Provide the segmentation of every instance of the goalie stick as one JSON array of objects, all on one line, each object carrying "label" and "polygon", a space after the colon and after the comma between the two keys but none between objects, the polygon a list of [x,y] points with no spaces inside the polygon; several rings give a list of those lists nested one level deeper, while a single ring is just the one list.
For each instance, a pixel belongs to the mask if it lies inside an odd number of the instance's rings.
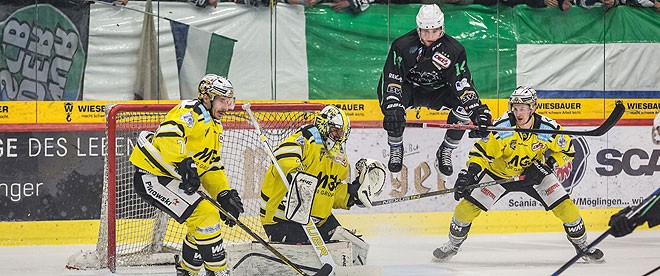
[{"label": "goalie stick", "polygon": [[[616,102],[615,107],[609,116],[601,125],[594,129],[581,131],[546,129],[528,129],[490,126],[486,127],[486,131],[499,131],[503,132],[510,131],[526,133],[562,134],[584,136],[601,136],[608,132],[619,120],[625,112],[625,107],[620,100]],[[474,125],[452,124],[428,123],[417,123],[412,122],[406,123],[406,127],[421,128],[440,128],[447,129],[470,130],[479,130],[481,126]]]},{"label": "goalie stick", "polygon": [[[401,197],[388,199],[377,201],[372,202],[372,206],[377,206],[396,203],[413,200],[434,196],[456,192],[456,188],[450,188],[452,189],[447,189],[425,193],[412,195]],[[468,190],[475,189],[490,186],[515,182],[519,181],[524,180],[524,176],[511,177],[513,178],[497,180],[470,185],[465,188]]]},{"label": "goalie stick", "polygon": [[[326,245],[322,238],[320,237],[319,232],[314,222],[310,219],[307,225],[301,225],[317,255],[323,265],[317,275],[325,275],[321,273],[329,273],[327,275],[335,271],[337,266],[332,258]],[[264,150],[270,158],[271,162],[276,169],[287,189],[287,191],[290,190],[290,185],[283,171],[279,165],[271,147],[266,138],[256,118],[251,110],[251,103],[247,102],[242,105],[243,109],[248,113],[251,123],[257,132],[264,147]]]},{"label": "goalie stick", "polygon": [[[657,204],[660,204],[660,188],[659,188],[638,205],[631,209],[625,216],[628,220],[635,219],[639,219],[639,218],[651,214],[647,213]],[[552,274],[554,276],[559,275],[578,260],[581,257],[585,255],[585,251],[587,251],[598,244],[608,236],[612,230],[612,228],[610,228],[602,234],[586,247],[584,251],[580,250],[574,257],[565,263],[565,264]],[[651,222],[649,222],[649,226],[651,226]],[[643,220],[641,223],[643,224]],[[650,271],[653,272],[654,270]]]}]

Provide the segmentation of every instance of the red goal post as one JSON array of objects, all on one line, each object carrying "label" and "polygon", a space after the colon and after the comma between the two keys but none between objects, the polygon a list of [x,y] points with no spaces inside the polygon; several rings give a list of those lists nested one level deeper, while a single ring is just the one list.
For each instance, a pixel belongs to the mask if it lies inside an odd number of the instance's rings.
[{"label": "red goal post", "polygon": [[[155,131],[168,111],[176,104],[117,104],[106,107],[106,153],[99,236],[95,252],[82,252],[69,258],[67,267],[77,269],[99,268],[106,267],[115,272],[117,267],[151,265],[173,263],[173,255],[180,250],[182,240],[186,232],[185,227],[179,224],[164,213],[142,201],[132,189],[132,178],[135,169],[128,160],[136,139],[140,132],[146,130]],[[237,103],[234,109],[221,118],[224,130],[224,140],[221,156],[231,187],[238,190],[244,202],[245,213],[241,215],[241,221],[251,229],[265,238],[265,234],[259,220],[260,185],[270,161],[261,148],[260,138],[249,122],[249,117]],[[255,103],[250,106],[258,119],[270,144],[276,145],[304,124],[313,124],[313,119],[324,106],[323,104],[301,103]],[[223,239],[228,243],[251,241],[251,237],[237,227],[228,228],[223,223],[222,230]]]}]

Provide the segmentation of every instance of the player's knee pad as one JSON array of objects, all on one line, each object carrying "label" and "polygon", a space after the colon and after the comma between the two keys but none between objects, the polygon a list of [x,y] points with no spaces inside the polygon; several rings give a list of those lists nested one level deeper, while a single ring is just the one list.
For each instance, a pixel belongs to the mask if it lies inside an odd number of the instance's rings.
[{"label": "player's knee pad", "polygon": [[481,209],[470,201],[463,199],[459,203],[456,207],[454,212],[454,216],[457,220],[462,222],[471,223],[475,218],[479,216]]},{"label": "player's knee pad", "polygon": [[201,270],[203,263],[201,254],[199,254],[198,249],[196,242],[189,233],[184,239],[183,243],[182,252],[182,257],[180,263],[181,267],[191,272],[196,273]]},{"label": "player's knee pad", "polygon": [[553,214],[558,218],[565,224],[576,222],[580,218],[579,209],[577,205],[569,198],[567,198],[560,203],[552,209]]},{"label": "player's knee pad", "polygon": [[564,223],[564,227],[567,234],[569,238],[573,243],[578,244],[586,242],[586,238],[587,238],[585,226],[583,221],[581,217],[577,217],[579,218],[575,221],[568,223]]},{"label": "player's knee pad", "polygon": [[345,241],[349,241],[352,245],[352,259],[353,265],[366,265],[367,261],[369,246],[366,242],[352,232],[347,230],[340,226],[337,226],[335,229],[331,239],[334,240]]}]

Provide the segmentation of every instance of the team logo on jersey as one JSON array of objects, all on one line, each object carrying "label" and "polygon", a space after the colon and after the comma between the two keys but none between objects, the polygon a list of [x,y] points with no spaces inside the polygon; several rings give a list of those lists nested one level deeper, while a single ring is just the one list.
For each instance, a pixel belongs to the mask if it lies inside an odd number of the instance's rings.
[{"label": "team logo on jersey", "polygon": [[181,120],[186,124],[188,128],[192,128],[194,124],[194,118],[192,114],[192,112],[189,112],[182,114],[180,117]]},{"label": "team logo on jersey", "polygon": [[388,85],[386,90],[388,94],[389,93],[390,93],[401,96],[402,92],[401,85],[393,83],[389,84]]},{"label": "team logo on jersey", "polygon": [[457,81],[455,84],[457,92],[458,91],[460,91],[464,89],[465,88],[471,87],[467,79],[465,78],[461,79],[463,80]]},{"label": "team logo on jersey", "polygon": [[509,145],[512,150],[515,150],[517,145],[517,140],[513,139],[510,143],[510,145]]},{"label": "team logo on jersey", "polygon": [[536,151],[545,147],[545,145],[543,143],[539,142],[535,143],[531,146],[532,151]]},{"label": "team logo on jersey", "polygon": [[338,156],[335,156],[334,160],[335,162],[340,164],[344,166],[348,166],[347,165],[346,159],[342,156],[340,155],[336,155]]},{"label": "team logo on jersey", "polygon": [[567,144],[567,140],[565,135],[559,135],[557,139],[557,144],[562,148],[566,148]]},{"label": "team logo on jersey", "polygon": [[450,65],[451,64],[451,60],[449,58],[442,54],[438,52],[435,52],[432,57],[433,64],[440,69],[447,69]]},{"label": "team logo on jersey", "polygon": [[555,173],[567,193],[571,193],[573,188],[578,185],[584,176],[587,169],[587,159],[590,154],[590,150],[585,138],[580,136],[571,136],[575,152],[574,159],[570,162],[568,162],[562,167],[556,169]]}]

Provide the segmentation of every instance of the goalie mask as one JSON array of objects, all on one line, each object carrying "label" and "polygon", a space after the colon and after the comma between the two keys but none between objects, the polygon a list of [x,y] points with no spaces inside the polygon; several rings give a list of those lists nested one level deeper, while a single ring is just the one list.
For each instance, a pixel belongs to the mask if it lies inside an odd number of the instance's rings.
[{"label": "goalie mask", "polygon": [[198,99],[202,100],[204,95],[208,95],[212,104],[216,96],[219,96],[227,98],[231,101],[229,105],[229,109],[233,109],[235,104],[234,88],[231,82],[227,78],[213,74],[208,74],[203,77],[198,86]]},{"label": "goalie mask", "polygon": [[343,110],[331,105],[327,105],[316,117],[314,123],[320,134],[324,144],[325,148],[331,156],[335,156],[340,153],[344,153],[344,144],[350,133],[350,122],[348,117]]},{"label": "goalie mask", "polygon": [[510,97],[508,105],[508,110],[511,111],[514,104],[527,104],[533,112],[535,111],[538,98],[535,89],[525,86],[518,86],[513,92]]}]

